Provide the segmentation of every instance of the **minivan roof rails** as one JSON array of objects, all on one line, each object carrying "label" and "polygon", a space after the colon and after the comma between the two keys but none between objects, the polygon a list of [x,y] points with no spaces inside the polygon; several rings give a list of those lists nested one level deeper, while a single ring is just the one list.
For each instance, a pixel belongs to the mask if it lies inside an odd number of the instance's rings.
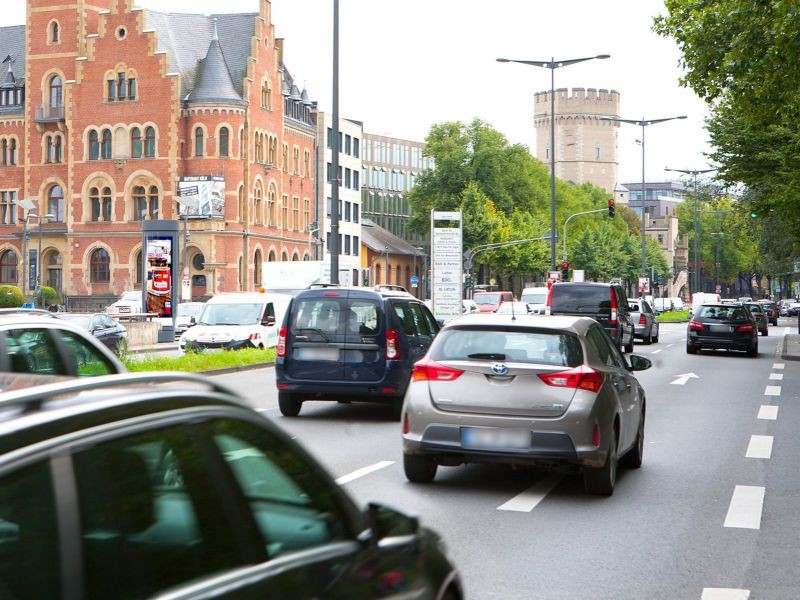
[{"label": "minivan roof rails", "polygon": [[404,287],[399,285],[385,284],[380,284],[375,286],[375,291],[394,291],[408,293],[407,289]]}]

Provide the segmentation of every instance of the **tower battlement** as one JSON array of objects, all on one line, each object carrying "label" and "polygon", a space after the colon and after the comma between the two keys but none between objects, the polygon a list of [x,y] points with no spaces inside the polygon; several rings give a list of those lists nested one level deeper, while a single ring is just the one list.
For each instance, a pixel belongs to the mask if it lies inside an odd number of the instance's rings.
[{"label": "tower battlement", "polygon": [[[556,113],[619,115],[620,94],[615,90],[577,87],[575,88],[559,88],[555,90]],[[543,91],[534,93],[535,114],[549,112],[550,96],[550,91]]]}]

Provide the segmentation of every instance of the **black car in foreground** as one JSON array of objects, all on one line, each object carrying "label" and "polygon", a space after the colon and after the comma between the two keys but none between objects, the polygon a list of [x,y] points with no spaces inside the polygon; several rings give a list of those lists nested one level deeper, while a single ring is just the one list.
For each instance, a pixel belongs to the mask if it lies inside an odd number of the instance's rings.
[{"label": "black car in foreground", "polygon": [[696,308],[688,325],[687,332],[686,353],[695,354],[701,350],[720,349],[745,351],[750,358],[758,355],[758,326],[754,317],[750,312],[746,305],[736,303],[732,304],[710,303],[701,305]]},{"label": "black car in foreground", "polygon": [[17,599],[150,598],[227,598],[336,599],[401,597],[458,600],[464,597],[459,578],[437,534],[420,526],[417,519],[376,503],[361,511],[321,465],[276,426],[244,403],[243,399],[211,378],[183,373],[153,372],[77,379],[29,374],[11,374],[0,379],[0,518],[0,597]]}]

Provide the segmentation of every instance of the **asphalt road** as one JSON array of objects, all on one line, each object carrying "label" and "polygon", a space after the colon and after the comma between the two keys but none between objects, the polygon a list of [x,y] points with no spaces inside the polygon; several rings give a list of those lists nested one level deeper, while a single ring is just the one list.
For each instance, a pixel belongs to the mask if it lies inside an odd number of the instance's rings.
[{"label": "asphalt road", "polygon": [[647,393],[646,451],[642,469],[621,472],[612,498],[586,496],[579,476],[480,466],[441,468],[433,485],[408,484],[403,475],[399,427],[385,407],[366,404],[306,403],[298,419],[280,416],[272,368],[219,376],[310,449],[360,503],[377,500],[420,515],[424,524],[440,531],[462,575],[469,599],[538,599],[791,599],[800,597],[800,510],[800,489],[796,458],[800,453],[800,362],[781,361],[779,348],[786,325],[796,328],[794,321],[783,320],[760,340],[759,357],[721,353],[690,355],[685,354],[685,325],[662,325],[659,344],[636,346],[635,352],[653,359],[653,369],[637,374]]}]

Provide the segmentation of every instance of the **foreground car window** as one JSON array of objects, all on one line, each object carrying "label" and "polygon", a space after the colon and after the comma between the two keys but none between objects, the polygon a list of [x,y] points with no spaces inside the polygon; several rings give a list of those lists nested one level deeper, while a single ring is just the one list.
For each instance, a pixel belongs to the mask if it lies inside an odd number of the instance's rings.
[{"label": "foreground car window", "polygon": [[216,493],[216,481],[206,458],[195,444],[187,439],[182,427],[171,427],[100,444],[73,455],[78,493],[86,594],[88,598],[143,598],[175,585],[244,564],[230,523]]},{"label": "foreground car window", "polygon": [[[5,344],[8,355],[8,362],[5,368],[8,372],[64,375],[93,376],[111,374],[119,371],[102,354],[81,336],[71,331],[52,329],[30,329],[26,328],[5,331]],[[59,336],[60,344],[56,342],[55,336]],[[0,364],[4,364],[0,359]]]},{"label": "foreground car window", "polygon": [[218,421],[212,425],[212,437],[233,472],[262,535],[270,558],[289,552],[347,539],[346,519],[337,502],[338,490],[328,485],[318,477],[314,469],[288,448],[257,427],[246,422]]},{"label": "foreground car window", "polygon": [[471,329],[453,328],[439,333],[438,341],[431,351],[431,358],[436,361],[475,359],[507,360],[522,362],[539,363],[573,367],[583,363],[583,355],[581,346],[576,336],[567,333],[539,330],[512,330],[500,331],[492,329]]},{"label": "foreground car window", "polygon": [[59,598],[60,580],[60,563],[53,493],[48,464],[43,462],[20,470],[0,479],[0,597],[13,599],[44,598]]}]

